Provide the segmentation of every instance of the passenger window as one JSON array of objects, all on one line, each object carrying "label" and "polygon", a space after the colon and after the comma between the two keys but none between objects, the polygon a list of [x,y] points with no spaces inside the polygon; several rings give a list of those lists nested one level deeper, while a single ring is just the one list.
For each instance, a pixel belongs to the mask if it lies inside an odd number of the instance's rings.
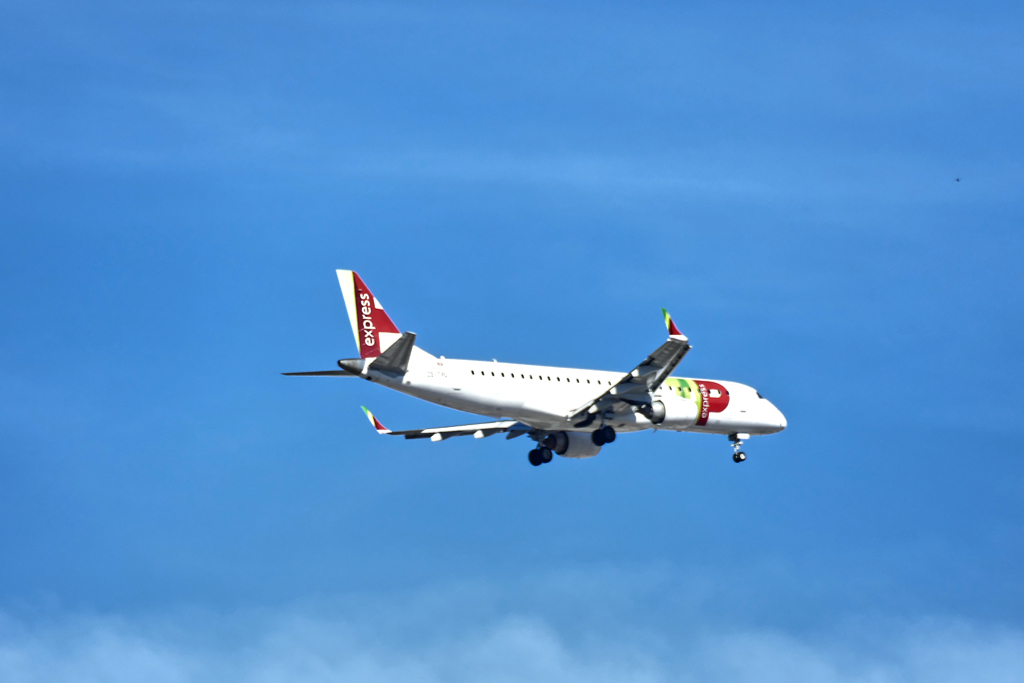
[{"label": "passenger window", "polygon": [[709,393],[711,397],[716,398],[720,398],[722,394],[719,390],[715,389],[711,389]]}]

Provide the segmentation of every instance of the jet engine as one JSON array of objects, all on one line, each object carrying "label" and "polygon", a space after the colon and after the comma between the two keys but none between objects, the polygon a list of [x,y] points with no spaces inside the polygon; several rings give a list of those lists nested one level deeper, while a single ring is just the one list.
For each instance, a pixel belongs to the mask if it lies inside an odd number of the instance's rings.
[{"label": "jet engine", "polygon": [[547,435],[541,443],[560,456],[570,458],[586,458],[596,456],[602,448],[594,444],[590,432],[571,432],[559,431]]},{"label": "jet engine", "polygon": [[671,400],[667,403],[657,400],[643,407],[638,411],[654,424],[667,428],[675,428],[692,426],[698,418],[696,405],[692,401],[684,400]]}]

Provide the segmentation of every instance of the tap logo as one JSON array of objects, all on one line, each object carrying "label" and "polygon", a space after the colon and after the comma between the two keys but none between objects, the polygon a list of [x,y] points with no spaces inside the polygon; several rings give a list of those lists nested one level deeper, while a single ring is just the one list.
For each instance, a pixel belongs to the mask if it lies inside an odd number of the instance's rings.
[{"label": "tap logo", "polygon": [[714,382],[702,380],[692,380],[696,385],[696,397],[698,405],[699,416],[696,424],[700,426],[706,425],[711,413],[719,413],[725,410],[731,400],[728,390],[721,384]]}]

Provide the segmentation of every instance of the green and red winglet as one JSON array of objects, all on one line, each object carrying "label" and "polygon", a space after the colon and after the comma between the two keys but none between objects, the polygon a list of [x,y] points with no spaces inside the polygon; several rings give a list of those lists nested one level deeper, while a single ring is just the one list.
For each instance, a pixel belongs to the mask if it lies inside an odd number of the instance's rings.
[{"label": "green and red winglet", "polygon": [[364,412],[376,431],[380,434],[390,434],[391,430],[387,429],[380,421],[376,419],[369,409],[364,406],[360,406]]},{"label": "green and red winglet", "polygon": [[662,311],[664,318],[666,326],[671,337],[672,336],[684,336],[679,330],[673,321],[670,315],[666,309],[662,308]]}]

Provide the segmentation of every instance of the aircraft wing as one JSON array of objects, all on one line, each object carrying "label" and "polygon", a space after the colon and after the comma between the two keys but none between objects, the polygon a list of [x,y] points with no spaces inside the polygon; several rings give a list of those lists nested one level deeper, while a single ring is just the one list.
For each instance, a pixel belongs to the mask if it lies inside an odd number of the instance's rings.
[{"label": "aircraft wing", "polygon": [[374,427],[380,434],[403,436],[407,439],[415,439],[428,438],[432,441],[438,441],[457,436],[467,436],[471,435],[477,438],[482,438],[499,433],[508,433],[508,438],[513,438],[532,431],[532,427],[514,420],[501,421],[444,427],[399,431],[392,431],[383,426],[367,408],[363,407],[363,410]]},{"label": "aircraft wing", "polygon": [[583,417],[586,425],[593,420],[593,416],[605,409],[618,407],[624,405],[648,405],[652,400],[652,394],[671,373],[690,349],[688,338],[679,331],[666,311],[662,309],[669,332],[669,339],[630,372],[601,395],[589,401],[567,415],[567,419],[572,421]]}]

